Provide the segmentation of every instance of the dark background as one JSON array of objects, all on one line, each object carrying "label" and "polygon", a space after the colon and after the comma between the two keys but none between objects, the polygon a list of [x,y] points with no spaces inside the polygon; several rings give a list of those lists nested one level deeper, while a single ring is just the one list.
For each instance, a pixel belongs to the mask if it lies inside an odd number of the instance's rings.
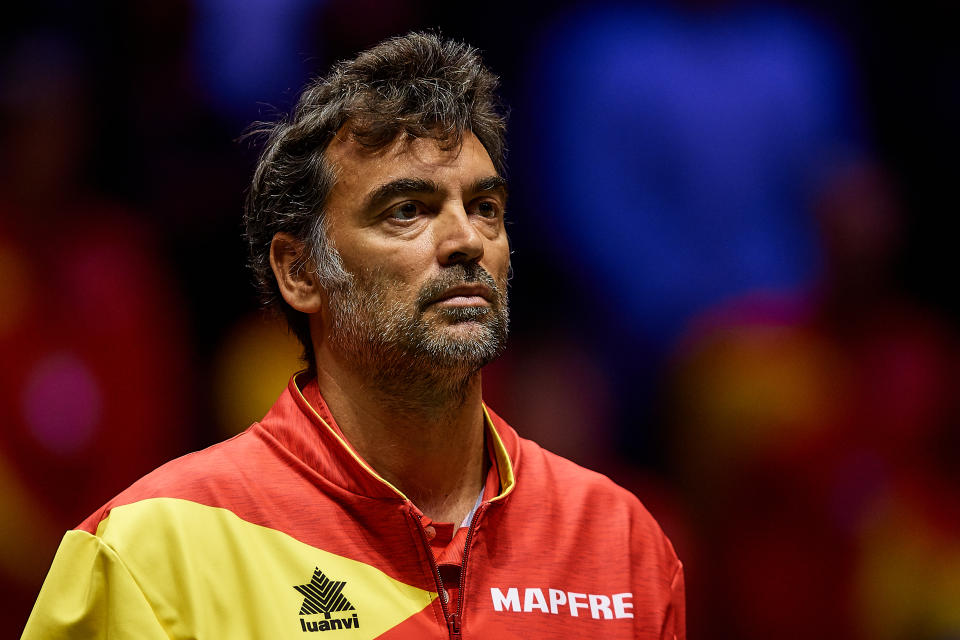
[{"label": "dark background", "polygon": [[154,0],[139,2],[39,2],[7,9],[0,30],[0,390],[4,421],[0,444],[1,626],[10,636],[21,630],[61,535],[132,481],[164,461],[236,433],[262,414],[297,367],[297,345],[278,323],[259,314],[244,263],[239,214],[257,148],[236,140],[250,123],[288,110],[306,78],[390,35],[430,27],[481,48],[510,108],[510,227],[513,255],[511,348],[485,372],[486,400],[523,434],[616,480],[637,493],[671,537],[686,567],[691,638],[960,638],[960,530],[955,239],[960,55],[947,3],[894,6],[871,3],[553,3],[549,9],[514,3]]}]

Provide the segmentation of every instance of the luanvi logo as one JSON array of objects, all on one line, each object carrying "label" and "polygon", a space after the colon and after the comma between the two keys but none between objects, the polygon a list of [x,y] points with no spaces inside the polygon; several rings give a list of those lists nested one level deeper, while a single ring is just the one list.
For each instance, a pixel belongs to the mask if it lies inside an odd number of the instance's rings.
[{"label": "luanvi logo", "polygon": [[299,613],[300,616],[323,615],[324,619],[307,621],[301,616],[300,621],[302,631],[309,632],[359,628],[359,619],[356,613],[348,617],[331,618],[331,614],[356,610],[342,592],[347,582],[330,580],[319,568],[315,568],[312,578],[308,583],[292,587],[305,597]]}]

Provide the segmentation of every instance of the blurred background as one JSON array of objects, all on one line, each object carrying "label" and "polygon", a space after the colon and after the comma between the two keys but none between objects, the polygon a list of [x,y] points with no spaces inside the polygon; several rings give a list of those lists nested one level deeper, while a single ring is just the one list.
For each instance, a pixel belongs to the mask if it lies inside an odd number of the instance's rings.
[{"label": "blurred background", "polygon": [[250,123],[288,111],[305,79],[387,36],[430,26],[482,48],[511,108],[509,228],[514,251],[512,347],[484,375],[487,401],[523,434],[620,482],[638,494],[670,536],[686,566],[690,638],[941,640],[960,638],[960,460],[956,243],[948,223],[958,212],[960,53],[946,3],[554,3],[547,9],[496,0],[477,5],[435,0],[155,0],[73,3],[42,0],[5,8],[0,53],[0,517],[0,629],[5,638],[20,633],[62,534],[132,481],[166,460],[237,433],[263,414],[298,367],[296,342],[281,325],[260,314],[245,269],[239,214],[257,149],[236,140]]}]

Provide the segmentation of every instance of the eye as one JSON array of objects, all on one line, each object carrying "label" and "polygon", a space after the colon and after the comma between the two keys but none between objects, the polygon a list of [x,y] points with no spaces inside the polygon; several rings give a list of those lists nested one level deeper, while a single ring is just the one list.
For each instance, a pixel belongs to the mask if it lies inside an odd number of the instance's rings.
[{"label": "eye", "polygon": [[405,202],[391,208],[388,212],[387,218],[396,221],[410,221],[416,218],[422,211],[422,205],[415,202]]},{"label": "eye", "polygon": [[497,202],[490,200],[481,200],[474,205],[474,212],[481,217],[491,219],[497,218],[501,212],[501,208]]}]

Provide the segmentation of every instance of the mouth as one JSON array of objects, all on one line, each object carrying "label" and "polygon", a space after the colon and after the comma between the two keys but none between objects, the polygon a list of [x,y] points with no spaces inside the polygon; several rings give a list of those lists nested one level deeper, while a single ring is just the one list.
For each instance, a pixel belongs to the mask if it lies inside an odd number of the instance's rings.
[{"label": "mouth", "polygon": [[428,305],[437,305],[445,307],[467,307],[490,306],[492,298],[492,292],[490,288],[482,284],[472,283],[468,284],[455,286],[448,289],[428,303]]}]

